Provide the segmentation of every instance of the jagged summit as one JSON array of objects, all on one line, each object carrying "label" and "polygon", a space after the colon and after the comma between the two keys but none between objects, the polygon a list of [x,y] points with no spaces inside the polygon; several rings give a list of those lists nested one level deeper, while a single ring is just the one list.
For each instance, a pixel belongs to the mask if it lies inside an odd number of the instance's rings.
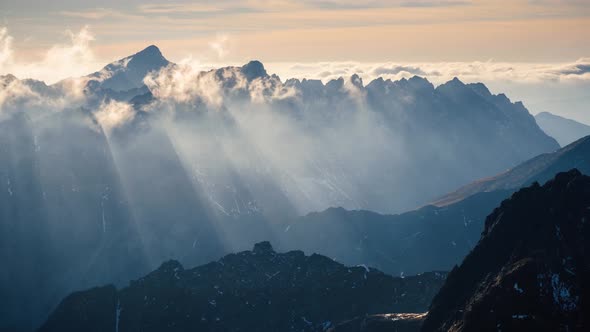
[{"label": "jagged summit", "polygon": [[160,57],[164,58],[159,48],[155,45],[149,45],[149,46],[133,55],[133,57],[143,56],[148,57]]},{"label": "jagged summit", "polygon": [[256,60],[253,60],[241,67],[242,74],[243,73],[249,81],[258,78],[265,77],[269,76],[268,75],[264,66],[260,61]]},{"label": "jagged summit", "polygon": [[264,242],[257,243],[255,244],[253,249],[253,253],[258,254],[274,254],[275,252],[271,244],[267,241],[262,241]]},{"label": "jagged summit", "polygon": [[164,67],[168,66],[170,63],[162,54],[158,47],[154,45],[150,45],[144,49],[130,56],[121,59],[107,65],[103,69],[88,76],[91,80],[89,87],[99,87],[103,89],[110,89],[116,91],[125,91],[142,87],[144,78],[151,72],[157,71]]},{"label": "jagged summit", "polygon": [[124,59],[124,61],[128,59],[127,67],[136,70],[141,70],[148,71],[155,70],[168,65],[170,63],[162,54],[158,47],[154,45],[150,45],[141,51],[131,56]]},{"label": "jagged summit", "polygon": [[440,85],[436,88],[439,91],[448,93],[451,92],[455,93],[461,91],[465,91],[463,88],[467,87],[466,86],[459,78],[455,77],[453,79],[446,82]]},{"label": "jagged summit", "polygon": [[447,83],[449,83],[461,85],[465,85],[464,84],[458,77],[452,77],[454,78]]},{"label": "jagged summit", "polygon": [[474,91],[483,97],[487,97],[486,98],[493,96],[492,95],[490,91],[485,84],[481,83],[472,83],[467,85]]}]

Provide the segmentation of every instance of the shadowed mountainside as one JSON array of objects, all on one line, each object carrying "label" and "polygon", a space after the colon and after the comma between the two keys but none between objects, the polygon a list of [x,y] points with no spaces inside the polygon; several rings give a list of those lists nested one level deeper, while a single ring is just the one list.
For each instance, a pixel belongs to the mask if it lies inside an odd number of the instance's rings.
[{"label": "shadowed mountainside", "polygon": [[176,261],[166,262],[157,270],[119,290],[112,286],[108,286],[75,293],[65,298],[39,331],[43,332],[60,331],[185,331],[189,330],[218,331],[324,331],[336,322],[367,314],[383,312],[423,312],[445,278],[443,273],[429,273],[403,278],[394,278],[366,266],[347,267],[321,255],[306,256],[300,251],[293,251],[281,254],[274,251],[267,241],[255,245],[253,250],[229,255],[215,262],[191,269],[185,269]]},{"label": "shadowed mountainside", "polygon": [[536,183],[515,193],[511,198],[503,202],[486,220],[486,226],[479,243],[460,265],[450,273],[444,286],[434,299],[421,331],[485,331],[499,329],[503,331],[582,331],[588,329],[590,313],[588,285],[590,278],[590,268],[589,246],[590,228],[587,221],[590,217],[590,178],[574,170],[562,173],[542,186]]}]

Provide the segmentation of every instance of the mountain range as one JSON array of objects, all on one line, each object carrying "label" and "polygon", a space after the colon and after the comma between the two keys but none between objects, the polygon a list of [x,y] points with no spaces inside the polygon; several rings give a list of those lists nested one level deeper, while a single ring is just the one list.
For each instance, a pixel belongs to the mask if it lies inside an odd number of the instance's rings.
[{"label": "mountain range", "polygon": [[[590,174],[590,136],[581,139],[557,151],[535,157],[503,173],[476,181],[444,196],[433,203],[422,208],[397,215],[385,215],[365,210],[351,211],[340,208],[333,208],[320,212],[312,213],[294,220],[282,231],[277,230],[283,250],[297,248],[312,252],[319,252],[349,264],[365,264],[376,267],[392,275],[414,274],[430,270],[449,270],[463,259],[476,245],[483,229],[486,216],[501,202],[520,189],[536,182],[544,183],[553,178],[557,173],[575,168],[586,174]],[[335,237],[339,240],[335,242],[330,240]]]},{"label": "mountain range", "polygon": [[255,245],[252,251],[246,251],[226,256],[217,261],[191,269],[185,269],[178,261],[168,261],[146,276],[131,282],[129,286],[119,290],[111,285],[72,294],[65,299],[39,330],[40,332],[63,331],[183,331],[194,330],[219,331],[324,331],[345,319],[383,311],[420,312],[425,310],[444,280],[445,274],[430,273],[404,278],[394,278],[367,266],[347,267],[321,255],[306,256],[300,250],[277,254],[267,241]]},{"label": "mountain range", "polygon": [[[66,297],[39,331],[85,330],[90,331],[184,331],[196,328],[211,331],[275,331],[282,330],[348,332],[419,331],[583,331],[588,328],[589,305],[588,276],[590,263],[588,255],[590,178],[575,170],[559,174],[542,186],[537,182],[520,190],[504,201],[488,216],[479,242],[459,266],[455,266],[446,278],[441,273],[428,273],[413,277],[393,278],[366,266],[348,268],[321,255],[306,256],[301,252],[275,253],[268,242],[256,244],[252,251],[229,255],[215,262],[187,271],[176,261],[165,262],[159,269],[119,290],[109,286],[75,293]],[[440,288],[427,310],[425,303]]]},{"label": "mountain range", "polygon": [[[497,174],[539,154],[556,152],[559,143],[543,132],[521,102],[512,103],[504,94],[492,95],[483,84],[464,84],[458,78],[436,87],[420,76],[396,81],[377,79],[365,85],[357,75],[327,82],[291,79],[284,81],[266,71],[262,63],[255,60],[240,67],[226,67],[200,73],[185,65],[169,63],[155,45],[115,62],[86,77],[67,79],[52,85],[8,75],[0,77],[0,198],[0,247],[4,268],[0,273],[0,327],[35,328],[66,293],[110,282],[119,286],[156,268],[171,257],[190,267],[203,264],[222,255],[250,248],[255,243],[270,239],[278,248],[311,250],[349,264],[370,263],[391,274],[416,274],[455,264],[473,247],[484,216],[506,193],[482,193],[450,207],[425,208],[395,217],[385,217],[369,212],[347,212],[336,207],[388,213],[410,211],[478,178]],[[420,233],[424,226],[439,223],[445,235],[429,246],[435,232]],[[421,252],[450,248],[451,255],[418,258]],[[366,239],[382,237],[394,234],[397,242],[381,242],[376,248]],[[340,231],[342,245],[324,241],[330,231]],[[335,219],[354,220],[342,230]],[[366,232],[346,234],[357,227],[368,227]],[[304,226],[313,219],[329,220]],[[408,248],[416,248],[416,256],[408,255]],[[403,231],[397,233],[391,225],[399,225]],[[316,231],[307,239],[306,229]]]}]

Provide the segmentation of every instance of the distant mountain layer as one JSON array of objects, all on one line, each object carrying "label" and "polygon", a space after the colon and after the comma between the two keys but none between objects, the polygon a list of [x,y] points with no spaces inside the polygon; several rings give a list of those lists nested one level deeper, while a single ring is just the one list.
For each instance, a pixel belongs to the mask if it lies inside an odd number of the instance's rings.
[{"label": "distant mountain layer", "polygon": [[445,206],[462,200],[476,193],[511,190],[515,191],[524,186],[529,185],[535,182],[543,183],[554,177],[555,174],[574,168],[578,169],[585,174],[590,174],[590,136],[586,136],[567,146],[552,153],[542,154],[523,163],[505,172],[492,177],[484,178],[469,184],[436,200],[432,204],[436,206]]},{"label": "distant mountain layer", "polygon": [[352,264],[365,264],[395,275],[410,275],[431,270],[449,270],[463,259],[476,244],[484,227],[485,217],[504,199],[511,195],[507,190],[477,194],[457,203],[444,207],[430,206],[398,215],[383,215],[368,211],[352,211],[336,208],[317,213],[313,213],[295,220],[288,225],[276,231],[282,249],[293,249],[298,248],[307,252],[319,252],[340,261]]},{"label": "distant mountain layer", "polygon": [[556,139],[561,146],[565,146],[583,137],[590,135],[590,126],[573,120],[569,119],[547,112],[543,112],[536,115],[535,119],[540,128],[547,134]]},{"label": "distant mountain layer", "polygon": [[511,199],[505,201],[486,219],[486,227],[478,244],[461,265],[450,273],[443,287],[433,301],[421,331],[587,331],[590,327],[590,294],[588,290],[590,279],[590,209],[590,177],[581,175],[576,169],[566,173],[561,173],[543,186],[535,184],[514,194]]},{"label": "distant mountain layer", "polygon": [[166,262],[157,270],[119,290],[112,286],[108,286],[75,293],[65,298],[39,331],[43,332],[60,331],[142,331],[149,332],[198,330],[203,331],[325,331],[338,322],[359,316],[384,312],[423,312],[444,280],[444,274],[430,273],[404,278],[393,278],[367,266],[347,267],[321,255],[305,256],[300,250],[282,254],[276,253],[267,241],[255,245],[253,250],[230,255],[209,264],[186,270],[176,261]]},{"label": "distant mountain layer", "polygon": [[[540,155],[502,174],[477,181],[445,196],[433,205],[398,215],[384,215],[367,211],[349,211],[342,209],[329,209],[322,212],[309,214],[294,221],[282,231],[278,230],[281,245],[286,249],[300,248],[307,251],[317,251],[339,260],[353,264],[365,263],[395,275],[406,273],[412,274],[434,269],[449,270],[463,259],[476,244],[484,227],[485,218],[502,200],[509,198],[512,193],[535,182],[544,183],[554,177],[557,173],[576,168],[586,174],[590,174],[590,136],[579,140],[553,153]],[[331,241],[335,236],[339,241]]]}]

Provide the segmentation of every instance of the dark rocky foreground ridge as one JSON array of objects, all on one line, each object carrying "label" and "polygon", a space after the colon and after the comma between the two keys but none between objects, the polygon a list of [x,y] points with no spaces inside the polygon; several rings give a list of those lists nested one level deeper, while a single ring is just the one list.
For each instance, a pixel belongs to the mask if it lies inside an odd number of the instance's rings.
[{"label": "dark rocky foreground ridge", "polygon": [[142,278],[131,282],[128,287],[118,290],[113,286],[100,287],[72,294],[66,297],[41,328],[40,332],[61,331],[189,331],[324,331],[341,321],[351,320],[356,317],[386,312],[425,312],[432,298],[444,281],[445,273],[432,272],[405,278],[396,278],[365,266],[347,267],[324,256],[314,254],[306,257],[302,251],[293,251],[281,254],[274,251],[269,242],[255,244],[254,250],[228,255],[217,261],[192,269],[185,270],[177,261],[168,261],[155,271]]},{"label": "dark rocky foreground ridge", "polygon": [[439,293],[434,299],[422,331],[588,331],[590,327],[590,255],[590,223],[590,178],[575,170],[560,174],[542,186],[535,184],[516,193],[508,200],[504,201],[486,220],[486,226],[479,243],[459,267],[453,270]]},{"label": "dark rocky foreground ridge", "polygon": [[590,234],[588,222],[590,215],[590,177],[583,175],[575,169],[559,175],[542,186],[537,183],[521,190],[505,201],[488,216],[485,229],[479,243],[459,267],[455,267],[434,299],[428,313],[424,315],[409,314],[373,315],[358,318],[333,326],[331,332],[439,331],[589,331],[590,293],[588,289],[590,266],[588,238]]}]

